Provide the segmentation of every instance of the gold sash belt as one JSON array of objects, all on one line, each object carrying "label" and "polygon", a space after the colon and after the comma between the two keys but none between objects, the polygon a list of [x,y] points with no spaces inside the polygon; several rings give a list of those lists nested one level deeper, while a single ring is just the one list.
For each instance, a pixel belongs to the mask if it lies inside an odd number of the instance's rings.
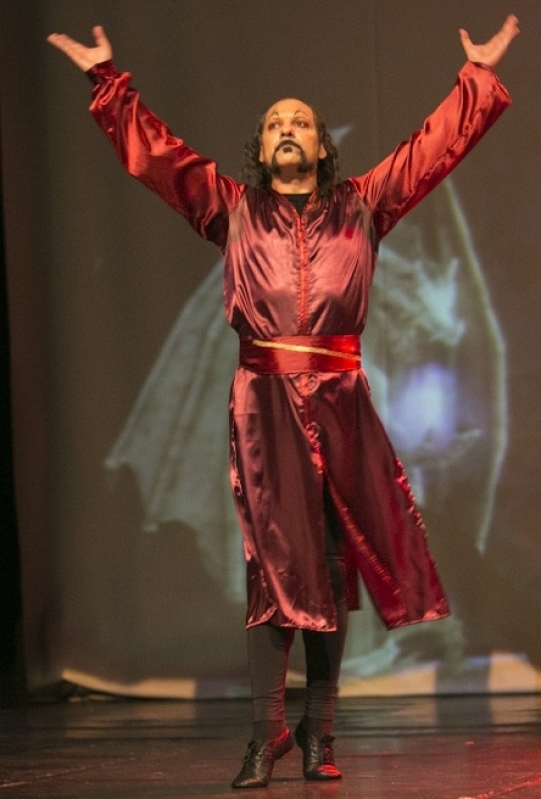
[{"label": "gold sash belt", "polygon": [[360,338],[354,335],[340,335],[338,336],[309,336],[277,337],[270,340],[250,339],[241,339],[239,361],[241,366],[261,374],[291,374],[321,372],[338,372],[356,370],[361,367]]}]

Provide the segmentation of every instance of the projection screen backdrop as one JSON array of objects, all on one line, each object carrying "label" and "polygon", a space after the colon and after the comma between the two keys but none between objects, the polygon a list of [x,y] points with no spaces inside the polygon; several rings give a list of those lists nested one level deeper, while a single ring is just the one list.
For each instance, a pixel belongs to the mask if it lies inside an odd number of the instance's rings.
[{"label": "projection screen backdrop", "polygon": [[[227,398],[238,347],[222,313],[221,264],[212,246],[198,240],[187,224],[124,172],[87,111],[91,87],[86,78],[44,42],[48,32],[60,29],[89,42],[91,25],[102,22],[113,42],[117,67],[129,70],[146,103],[196,150],[217,160],[222,172],[238,177],[243,148],[261,112],[280,96],[299,96],[322,110],[339,146],[342,176],[362,173],[413,132],[450,89],[464,58],[456,29],[466,27],[474,39],[489,38],[511,10],[518,14],[523,30],[498,72],[515,103],[454,175],[404,220],[382,244],[362,353],[376,406],[407,469],[453,609],[451,619],[387,633],[365,597],[363,612],[352,614],[342,677],[341,695],[439,692],[535,690],[540,686],[541,650],[536,614],[541,607],[541,532],[539,528],[540,366],[539,188],[540,68],[537,50],[541,11],[537,0],[518,0],[512,9],[502,1],[358,0],[317,1],[173,0],[78,3],[50,0],[10,9],[10,36],[2,34],[11,69],[2,78],[2,134],[13,368],[17,494],[23,564],[27,664],[31,686],[62,678],[99,690],[147,696],[234,696],[247,694],[244,634],[244,567],[242,547],[227,480]],[[302,685],[303,654],[294,649],[288,684]]]}]

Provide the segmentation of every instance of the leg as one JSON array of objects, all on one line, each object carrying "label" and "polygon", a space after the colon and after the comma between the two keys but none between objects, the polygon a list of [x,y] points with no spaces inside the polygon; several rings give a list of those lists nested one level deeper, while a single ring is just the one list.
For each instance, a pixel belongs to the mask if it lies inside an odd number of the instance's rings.
[{"label": "leg", "polygon": [[333,633],[318,633],[310,631],[303,631],[303,638],[306,656],[307,680],[305,720],[308,733],[314,735],[319,739],[332,734],[332,729],[341,663],[347,630],[348,616],[345,582],[345,559],[346,543],[328,488],[325,482],[323,497],[325,525],[325,553],[337,614],[337,631]]},{"label": "leg", "polygon": [[253,739],[248,745],[243,767],[232,784],[232,788],[256,788],[266,786],[270,779],[275,761],[289,752],[293,747],[293,741],[285,722],[285,680],[290,650],[294,636],[294,629],[276,627],[269,624],[263,624],[247,629],[248,657],[251,677],[253,716]]},{"label": "leg", "polygon": [[247,629],[248,657],[251,679],[253,718],[253,738],[261,742],[275,739],[285,731],[285,682],[290,650],[294,637],[294,630],[290,628],[282,628],[267,624],[263,624]]},{"label": "leg", "polygon": [[[348,619],[348,612],[345,597],[335,591],[335,599],[337,614],[337,631],[330,633],[320,633],[309,631],[302,631],[306,657],[306,690],[305,723],[308,733],[315,736],[319,739],[332,734],[335,706],[337,696],[341,662],[344,649]],[[328,561],[334,590],[336,583],[339,590],[344,591],[343,573],[345,563],[339,558]]]},{"label": "leg", "polygon": [[332,633],[319,633],[311,631],[302,631],[306,657],[307,679],[305,713],[295,733],[296,740],[303,750],[303,769],[306,779],[319,780],[338,779],[341,775],[334,763],[332,731],[340,670],[347,629],[348,613],[345,591],[345,541],[326,487],[324,496],[325,518],[325,544],[326,556],[337,614],[337,631]]}]

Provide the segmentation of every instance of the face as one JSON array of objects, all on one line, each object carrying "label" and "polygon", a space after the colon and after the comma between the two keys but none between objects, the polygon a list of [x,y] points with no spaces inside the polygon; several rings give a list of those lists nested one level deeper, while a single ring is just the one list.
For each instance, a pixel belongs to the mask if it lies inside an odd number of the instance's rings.
[{"label": "face", "polygon": [[312,109],[304,103],[296,99],[284,99],[272,106],[265,115],[261,136],[260,161],[266,164],[273,175],[282,174],[286,171],[305,173],[315,171],[319,159],[325,158],[326,152],[319,140]]}]

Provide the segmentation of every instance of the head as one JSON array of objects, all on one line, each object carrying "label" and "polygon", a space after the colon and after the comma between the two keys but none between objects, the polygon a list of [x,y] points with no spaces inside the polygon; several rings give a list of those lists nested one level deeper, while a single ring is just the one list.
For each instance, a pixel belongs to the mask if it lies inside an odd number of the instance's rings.
[{"label": "head", "polygon": [[251,185],[267,189],[271,187],[273,176],[279,174],[285,170],[295,170],[300,174],[312,171],[316,174],[318,189],[325,195],[338,180],[338,153],[327,129],[324,119],[313,107],[293,98],[287,98],[276,103],[260,118],[256,131],[245,147],[244,179]]}]

